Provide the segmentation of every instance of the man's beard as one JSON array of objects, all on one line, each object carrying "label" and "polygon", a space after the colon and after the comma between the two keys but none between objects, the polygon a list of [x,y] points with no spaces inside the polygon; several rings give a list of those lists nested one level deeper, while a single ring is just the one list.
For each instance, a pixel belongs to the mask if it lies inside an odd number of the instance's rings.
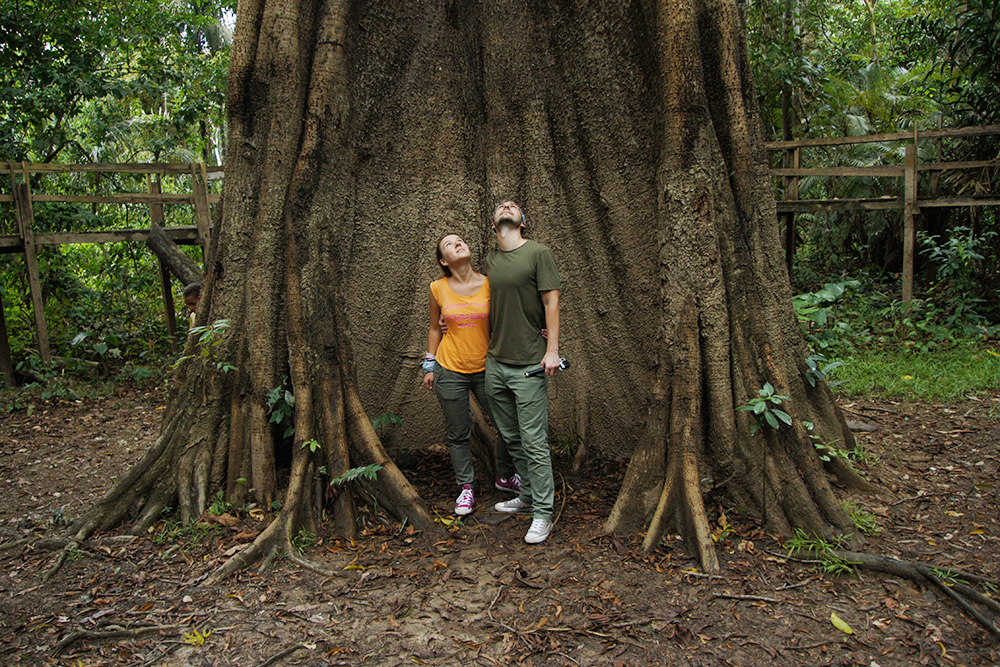
[{"label": "man's beard", "polygon": [[495,223],[496,228],[500,231],[515,230],[519,229],[521,225],[521,221],[510,215],[504,215],[498,219]]}]

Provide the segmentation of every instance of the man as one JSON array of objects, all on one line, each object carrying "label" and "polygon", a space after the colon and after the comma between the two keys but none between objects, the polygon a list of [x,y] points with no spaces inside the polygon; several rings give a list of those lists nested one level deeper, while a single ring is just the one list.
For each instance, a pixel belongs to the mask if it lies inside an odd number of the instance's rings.
[{"label": "man", "polygon": [[196,313],[200,297],[201,285],[199,281],[185,286],[182,292],[184,302],[189,311],[190,327],[194,327]]},{"label": "man", "polygon": [[[531,545],[544,542],[551,532],[554,501],[554,486],[550,453],[547,440],[547,381],[559,367],[559,310],[560,280],[554,256],[548,248],[523,237],[525,222],[523,213],[516,203],[506,200],[495,209],[491,222],[500,247],[486,256],[485,267],[489,278],[491,295],[490,315],[491,335],[486,362],[486,389],[497,427],[506,442],[521,479],[519,497],[494,505],[501,512],[533,512],[533,520],[524,540]],[[544,367],[544,373],[525,378],[526,372]],[[548,330],[543,338],[542,329]]]}]

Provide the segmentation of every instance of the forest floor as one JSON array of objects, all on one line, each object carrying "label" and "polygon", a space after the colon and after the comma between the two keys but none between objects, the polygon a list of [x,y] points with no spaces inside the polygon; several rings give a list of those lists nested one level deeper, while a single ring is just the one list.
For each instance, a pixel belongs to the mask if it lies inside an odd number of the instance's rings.
[{"label": "forest floor", "polygon": [[[79,550],[47,585],[39,579],[55,558],[35,540],[59,535],[59,524],[79,514],[143,453],[157,435],[163,392],[124,390],[115,396],[0,415],[0,665],[193,665],[590,665],[860,665],[866,667],[999,665],[1000,644],[951,602],[916,584],[870,573],[833,575],[812,564],[789,560],[781,541],[763,532],[735,508],[711,507],[723,569],[719,577],[703,575],[677,538],[645,556],[638,537],[606,538],[599,533],[622,479],[624,462],[594,461],[583,476],[571,477],[567,462],[556,461],[559,517],[554,533],[543,546],[527,546],[522,539],[529,518],[495,515],[491,505],[505,495],[489,489],[478,499],[477,510],[436,543],[369,512],[364,535],[353,545],[327,537],[305,547],[306,554],[340,573],[328,579],[280,560],[265,572],[248,571],[213,589],[196,583],[266,526],[264,513],[227,511],[187,527],[165,521],[143,536],[97,536]],[[1000,582],[1000,524],[997,481],[1000,458],[1000,392],[946,405],[843,400],[847,417],[879,429],[858,437],[865,454],[857,465],[885,493],[849,499],[869,512],[880,533],[868,539],[864,551],[969,570]],[[455,496],[446,451],[439,444],[417,457],[410,477],[440,516],[450,518]],[[846,635],[831,623],[832,612],[855,630]]]}]

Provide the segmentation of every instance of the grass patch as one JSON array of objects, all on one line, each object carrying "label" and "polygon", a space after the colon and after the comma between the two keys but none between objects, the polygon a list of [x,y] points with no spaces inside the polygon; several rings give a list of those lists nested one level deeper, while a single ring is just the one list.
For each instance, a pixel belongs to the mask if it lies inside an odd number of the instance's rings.
[{"label": "grass patch", "polygon": [[940,401],[952,401],[971,394],[981,393],[1000,387],[1000,353],[990,347],[979,344],[964,344],[948,349],[922,352],[903,346],[892,350],[859,351],[844,359],[845,365],[837,369],[836,379],[844,381],[834,389],[839,394],[850,397],[859,396],[882,399]]}]

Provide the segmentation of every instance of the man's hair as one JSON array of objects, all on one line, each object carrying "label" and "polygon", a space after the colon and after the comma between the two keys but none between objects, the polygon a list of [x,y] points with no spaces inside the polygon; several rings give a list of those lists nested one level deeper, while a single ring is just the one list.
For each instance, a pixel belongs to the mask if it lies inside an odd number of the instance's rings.
[{"label": "man's hair", "polygon": [[441,244],[445,237],[455,234],[452,232],[448,232],[441,236],[436,244],[435,251],[438,266],[442,271],[445,277],[451,277],[452,275],[450,268],[440,263],[444,258],[441,249]]},{"label": "man's hair", "polygon": [[181,295],[185,298],[189,296],[200,296],[201,286],[202,286],[200,282],[195,282],[189,284],[185,286]]}]

